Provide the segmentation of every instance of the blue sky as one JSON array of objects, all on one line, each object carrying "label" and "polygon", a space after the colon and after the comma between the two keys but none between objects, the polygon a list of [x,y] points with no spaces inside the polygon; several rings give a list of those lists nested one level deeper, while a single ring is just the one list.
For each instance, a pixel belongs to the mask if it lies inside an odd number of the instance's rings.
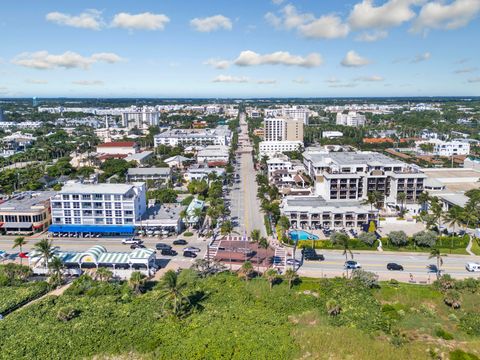
[{"label": "blue sky", "polygon": [[0,48],[0,97],[92,96],[99,97],[168,97],[367,96],[393,96],[480,95],[480,0],[358,0],[354,1],[328,0],[226,0],[50,1],[25,0],[2,4],[0,27],[3,42]]}]

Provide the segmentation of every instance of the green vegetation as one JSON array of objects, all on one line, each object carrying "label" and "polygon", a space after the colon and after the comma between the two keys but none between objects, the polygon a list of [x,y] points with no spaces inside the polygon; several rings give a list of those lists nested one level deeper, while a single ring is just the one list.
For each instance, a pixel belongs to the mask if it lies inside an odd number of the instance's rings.
[{"label": "green vegetation", "polygon": [[[456,359],[474,359],[480,351],[476,303],[477,291],[467,290],[463,281],[450,284],[459,289],[462,299],[462,311],[444,305],[442,284],[427,286],[392,283],[377,284],[369,273],[355,275],[353,279],[298,279],[294,273],[284,277],[268,272],[262,277],[257,277],[251,263],[237,275],[226,272],[215,275],[202,275],[192,270],[185,270],[178,274],[169,271],[158,284],[142,283],[140,291],[126,282],[96,281],[87,276],[82,276],[60,297],[51,296],[7,316],[0,324],[0,358],[17,359],[44,358],[55,359],[104,358],[187,359],[221,358],[236,359],[293,359],[304,358],[327,359],[353,358],[358,359],[432,359],[434,354],[449,353]],[[478,280],[473,280],[478,290]]]}]

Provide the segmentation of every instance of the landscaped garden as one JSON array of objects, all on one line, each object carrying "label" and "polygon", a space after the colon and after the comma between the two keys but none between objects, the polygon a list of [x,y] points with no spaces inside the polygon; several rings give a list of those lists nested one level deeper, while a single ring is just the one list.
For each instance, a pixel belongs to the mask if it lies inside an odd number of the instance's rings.
[{"label": "landscaped garden", "polygon": [[253,269],[245,268],[237,274],[228,272],[211,275],[206,267],[197,267],[198,271],[184,270],[179,275],[169,271],[159,283],[150,283],[137,276],[129,282],[96,281],[87,276],[82,276],[60,297],[48,297],[8,315],[0,324],[0,359],[30,359],[34,358],[57,359],[99,358],[192,359],[396,359],[437,359],[441,358],[474,359],[480,354],[480,313],[478,309],[480,282],[476,280],[458,281],[445,277],[435,285],[427,286],[399,284],[395,281],[377,284],[374,274],[359,271],[352,279],[297,279],[291,271],[283,278],[272,272],[256,277]]}]

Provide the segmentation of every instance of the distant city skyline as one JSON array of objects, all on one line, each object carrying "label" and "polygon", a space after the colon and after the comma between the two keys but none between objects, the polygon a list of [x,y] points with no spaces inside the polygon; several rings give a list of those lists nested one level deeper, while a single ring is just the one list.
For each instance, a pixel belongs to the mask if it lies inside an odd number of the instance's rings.
[{"label": "distant city skyline", "polygon": [[25,0],[22,4],[8,3],[3,5],[0,29],[4,39],[0,53],[0,97],[206,97],[366,97],[389,96],[480,96],[480,50],[477,45],[480,29],[480,0],[357,0],[353,1],[261,0],[228,1],[224,0],[148,1],[98,1],[66,2]]}]

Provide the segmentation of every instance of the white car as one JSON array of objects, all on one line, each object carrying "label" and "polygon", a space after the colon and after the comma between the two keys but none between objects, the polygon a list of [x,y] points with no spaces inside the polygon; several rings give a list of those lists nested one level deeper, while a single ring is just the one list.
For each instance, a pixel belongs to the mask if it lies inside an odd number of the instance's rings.
[{"label": "white car", "polygon": [[185,251],[194,252],[198,252],[202,251],[200,249],[196,247],[190,246],[191,247],[187,247],[182,250]]},{"label": "white car", "polygon": [[122,240],[122,244],[141,244],[142,242],[141,240],[133,238],[127,238]]},{"label": "white car", "polygon": [[478,263],[477,263],[470,262],[466,264],[466,270],[470,272],[480,272],[480,264]]}]

